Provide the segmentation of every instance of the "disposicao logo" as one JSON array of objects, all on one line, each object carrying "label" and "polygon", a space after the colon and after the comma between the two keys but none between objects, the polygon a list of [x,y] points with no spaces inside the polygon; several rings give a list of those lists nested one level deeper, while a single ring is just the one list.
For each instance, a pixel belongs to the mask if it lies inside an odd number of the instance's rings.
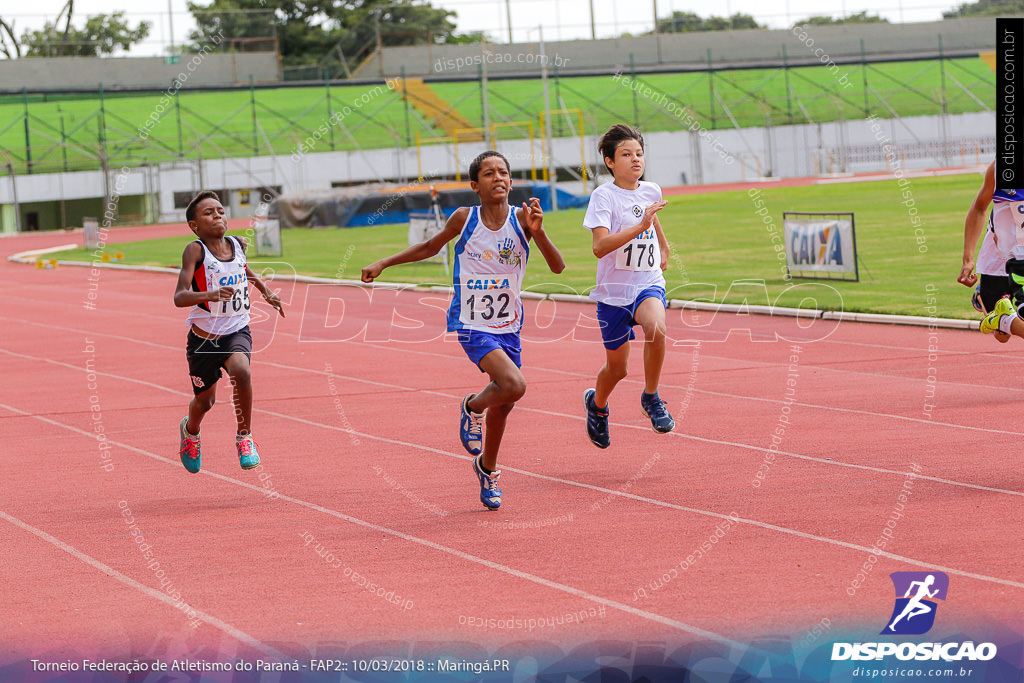
[{"label": "disposicao logo", "polygon": [[949,584],[949,577],[941,572],[895,572],[890,574],[896,593],[895,605],[887,626],[881,631],[882,635],[896,634],[903,635],[919,635],[928,632],[934,624],[938,604],[936,600],[946,600]]},{"label": "disposicao logo", "polygon": [[[920,635],[928,632],[934,625],[939,600],[945,601],[948,591],[950,578],[942,572],[931,571],[927,572],[895,572],[889,575],[893,582],[896,596],[893,611],[880,635]],[[849,660],[881,660],[889,656],[895,656],[898,660],[937,661],[989,661],[997,655],[996,644],[966,642],[926,642],[922,643],[902,642],[833,643],[832,661]]]}]

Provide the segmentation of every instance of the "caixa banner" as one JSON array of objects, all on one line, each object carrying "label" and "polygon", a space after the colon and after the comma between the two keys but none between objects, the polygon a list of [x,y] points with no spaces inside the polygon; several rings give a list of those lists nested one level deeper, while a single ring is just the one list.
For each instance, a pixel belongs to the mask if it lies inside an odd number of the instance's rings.
[{"label": "caixa banner", "polygon": [[786,251],[787,267],[793,277],[838,279],[859,281],[854,222],[854,215],[850,213],[805,213],[785,212],[783,216],[783,228]]}]

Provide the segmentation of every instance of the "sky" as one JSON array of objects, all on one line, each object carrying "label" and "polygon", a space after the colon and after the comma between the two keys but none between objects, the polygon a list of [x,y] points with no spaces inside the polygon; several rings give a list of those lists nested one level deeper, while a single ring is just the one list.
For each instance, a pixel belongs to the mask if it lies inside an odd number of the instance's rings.
[{"label": "sky", "polygon": [[[591,38],[591,4],[597,38],[612,37],[627,32],[637,33],[652,30],[655,5],[661,18],[674,11],[692,12],[704,17],[714,14],[722,16],[743,12],[772,28],[787,28],[799,20],[815,14],[829,13],[836,16],[865,11],[885,17],[895,23],[941,20],[942,12],[953,8],[965,0],[832,0],[823,12],[821,0],[722,0],[695,2],[688,0],[434,0],[431,5],[456,11],[459,32],[484,31],[496,42],[509,42],[508,16],[511,12],[512,37],[515,43],[537,41],[537,25],[543,23],[545,41]],[[195,26],[184,0],[75,0],[73,24],[80,26],[88,15],[124,9],[132,25],[144,19],[153,23],[149,38],[131,51],[132,56],[164,55],[172,40],[180,45]],[[54,20],[66,0],[34,0],[29,3],[18,3],[14,0],[0,0],[0,16],[13,24],[18,37],[27,28],[41,28],[47,20]]]}]

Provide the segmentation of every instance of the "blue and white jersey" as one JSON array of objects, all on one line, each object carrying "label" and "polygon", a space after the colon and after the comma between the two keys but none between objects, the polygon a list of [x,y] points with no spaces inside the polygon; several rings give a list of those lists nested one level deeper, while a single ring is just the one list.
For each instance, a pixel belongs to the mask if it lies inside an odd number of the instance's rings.
[{"label": "blue and white jersey", "polygon": [[197,264],[191,284],[192,291],[203,292],[213,291],[228,285],[235,290],[231,299],[227,301],[202,302],[192,307],[186,322],[190,326],[194,324],[208,334],[221,336],[234,333],[250,323],[250,305],[249,285],[246,276],[246,255],[237,237],[229,236],[225,238],[232,248],[232,255],[230,259],[222,260],[215,256],[200,240],[194,240],[200,244],[203,255],[202,261]]},{"label": "blue and white jersey", "polygon": [[455,246],[453,279],[454,295],[448,310],[447,331],[476,330],[499,334],[518,332],[522,325],[523,309],[521,294],[522,280],[529,254],[529,246],[525,235],[515,216],[516,207],[509,205],[507,219],[498,230],[491,230],[480,221],[480,207],[472,207],[461,234]]},{"label": "blue and white jersey", "polygon": [[[993,262],[1002,260],[999,266],[999,274],[1005,274],[1005,261],[1011,257],[1024,258],[1024,190],[998,189],[993,192],[992,200],[994,205],[989,218],[989,230],[993,236],[998,255]],[[981,262],[983,256],[979,255],[978,273],[985,274]]]}]

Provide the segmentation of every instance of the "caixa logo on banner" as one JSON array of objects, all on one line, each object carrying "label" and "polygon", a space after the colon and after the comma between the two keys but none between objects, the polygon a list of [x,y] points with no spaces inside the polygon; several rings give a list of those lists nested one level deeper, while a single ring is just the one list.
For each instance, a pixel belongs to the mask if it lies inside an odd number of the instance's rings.
[{"label": "caixa logo on banner", "polygon": [[[891,615],[879,635],[920,635],[928,632],[934,625],[940,600],[946,600],[949,587],[949,578],[945,573],[934,571],[924,572],[895,572],[890,575],[895,591],[895,602]],[[959,642],[925,642],[921,643],[869,642],[848,643],[838,642],[833,644],[831,660],[835,661],[846,660],[881,660],[889,656],[895,656],[897,660],[936,661],[989,661],[997,655],[997,646],[992,643],[976,644],[972,641]]]}]

